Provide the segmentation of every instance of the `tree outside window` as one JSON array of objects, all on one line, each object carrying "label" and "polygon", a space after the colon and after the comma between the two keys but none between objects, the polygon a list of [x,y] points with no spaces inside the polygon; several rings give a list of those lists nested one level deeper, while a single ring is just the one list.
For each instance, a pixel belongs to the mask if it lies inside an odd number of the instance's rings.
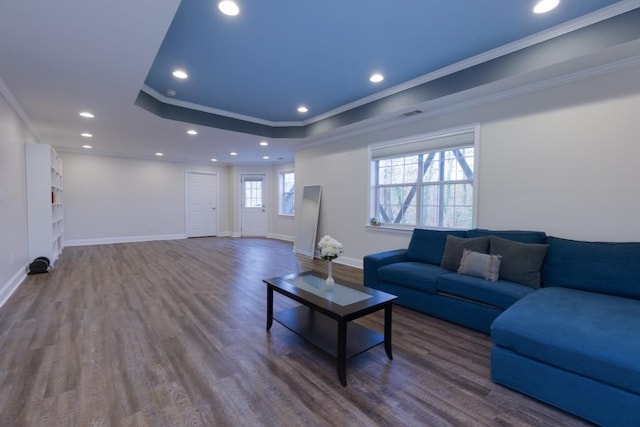
[{"label": "tree outside window", "polygon": [[[468,229],[473,227],[474,195],[474,132],[468,132],[445,137],[440,141],[436,138],[413,141],[405,145],[400,144],[372,149],[372,210],[370,214],[380,225],[419,226],[440,229]],[[446,141],[450,141],[456,145],[447,146]],[[437,148],[429,149],[434,144]]]}]

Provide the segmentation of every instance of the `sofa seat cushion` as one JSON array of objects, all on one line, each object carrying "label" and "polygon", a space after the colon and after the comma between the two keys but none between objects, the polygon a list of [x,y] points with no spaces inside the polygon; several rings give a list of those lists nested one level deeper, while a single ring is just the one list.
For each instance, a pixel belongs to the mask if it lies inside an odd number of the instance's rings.
[{"label": "sofa seat cushion", "polygon": [[400,286],[419,290],[434,294],[437,292],[436,287],[436,281],[439,276],[449,272],[441,267],[434,265],[417,262],[400,262],[381,267],[378,271],[378,280],[381,282],[388,282]]},{"label": "sofa seat cushion", "polygon": [[499,316],[491,326],[491,333],[494,344],[535,360],[635,393],[640,395],[640,301],[573,289],[553,287],[534,291],[513,305]]},{"label": "sofa seat cushion", "polygon": [[480,278],[453,273],[449,273],[439,277],[437,283],[437,288],[439,292],[505,309],[509,307],[517,301],[534,290],[530,287],[512,282],[502,280],[494,281],[490,281]]}]

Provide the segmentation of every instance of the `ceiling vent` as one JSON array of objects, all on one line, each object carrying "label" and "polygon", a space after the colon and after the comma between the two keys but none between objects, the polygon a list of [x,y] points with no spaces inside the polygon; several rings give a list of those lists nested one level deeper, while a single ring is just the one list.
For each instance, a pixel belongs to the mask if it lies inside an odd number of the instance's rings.
[{"label": "ceiling vent", "polygon": [[421,110],[414,110],[401,114],[401,116],[399,116],[404,118],[414,116],[423,113],[423,111]]}]

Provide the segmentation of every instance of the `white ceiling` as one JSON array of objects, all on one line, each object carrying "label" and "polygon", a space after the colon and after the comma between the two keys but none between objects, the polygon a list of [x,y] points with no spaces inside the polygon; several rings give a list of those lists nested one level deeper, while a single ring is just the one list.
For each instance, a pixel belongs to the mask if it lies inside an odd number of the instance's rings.
[{"label": "white ceiling", "polygon": [[[53,2],[45,0],[3,1],[0,7],[0,76],[26,114],[32,129],[43,143],[50,143],[60,150],[82,151],[82,144],[93,144],[93,153],[148,158],[155,158],[154,152],[163,152],[167,160],[203,163],[216,156],[220,162],[260,162],[264,150],[258,150],[259,137],[162,119],[137,106],[134,102],[178,6],[180,0],[111,0],[107,2],[96,1],[68,0]],[[283,158],[292,162],[295,140],[269,141],[268,154],[272,159]],[[87,109],[96,115],[95,119],[82,119],[77,113]],[[192,137],[185,133],[190,128],[198,129],[199,135]],[[94,138],[86,139],[79,135],[85,131],[93,134]],[[228,153],[235,149],[239,154],[235,160]]]}]

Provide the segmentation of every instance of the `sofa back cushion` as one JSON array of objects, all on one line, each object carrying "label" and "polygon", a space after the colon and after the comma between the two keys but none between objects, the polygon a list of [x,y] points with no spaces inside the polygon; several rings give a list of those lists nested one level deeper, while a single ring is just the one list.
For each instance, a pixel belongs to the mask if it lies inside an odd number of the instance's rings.
[{"label": "sofa back cushion", "polygon": [[415,228],[407,250],[407,261],[422,262],[432,264],[440,265],[446,243],[447,235],[452,235],[458,237],[466,237],[466,231],[440,230],[435,230],[419,229]]},{"label": "sofa back cushion", "polygon": [[547,240],[550,245],[543,268],[543,280],[544,286],[558,286],[584,290],[640,299],[640,242],[630,243],[592,242],[576,241],[552,237]]},{"label": "sofa back cushion", "polygon": [[467,231],[467,236],[465,237],[472,238],[486,236],[495,236],[514,241],[524,243],[529,243],[542,244],[546,243],[546,233],[538,231],[512,230],[502,230],[472,229]]}]

